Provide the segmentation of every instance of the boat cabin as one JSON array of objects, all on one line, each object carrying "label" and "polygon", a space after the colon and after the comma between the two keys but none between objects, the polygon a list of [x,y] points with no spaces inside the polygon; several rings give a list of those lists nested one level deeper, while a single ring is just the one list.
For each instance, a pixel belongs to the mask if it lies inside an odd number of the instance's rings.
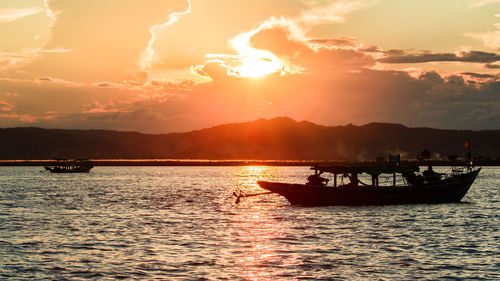
[{"label": "boat cabin", "polygon": [[54,164],[51,166],[45,166],[44,168],[48,171],[49,171],[53,173],[88,173],[94,166],[91,161],[90,161],[86,159],[70,160],[66,159],[56,159]]},{"label": "boat cabin", "polygon": [[[364,185],[370,185],[364,183],[359,180],[359,175],[365,173],[371,176],[371,186],[379,186],[379,176],[382,174],[392,174],[393,178],[392,185],[396,187],[396,175],[401,174],[410,185],[418,183],[418,176],[414,175],[419,171],[419,165],[410,166],[388,165],[380,166],[382,165],[359,164],[361,165],[347,165],[325,166],[320,166],[316,165],[310,169],[315,171],[315,173],[312,177],[316,178],[316,183],[309,180],[309,184],[317,184],[318,179],[325,179],[321,177],[321,173],[329,173],[333,174],[333,187],[338,187],[338,175],[349,178],[350,182],[349,186],[357,187],[360,183]],[[326,180],[325,186],[328,181]]]}]

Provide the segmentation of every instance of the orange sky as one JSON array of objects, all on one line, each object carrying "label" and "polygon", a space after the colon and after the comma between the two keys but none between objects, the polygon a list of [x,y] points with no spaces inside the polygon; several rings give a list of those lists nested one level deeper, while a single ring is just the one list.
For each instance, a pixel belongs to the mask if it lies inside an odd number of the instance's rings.
[{"label": "orange sky", "polygon": [[0,2],[0,127],[33,126],[52,128],[86,128],[128,130],[155,133],[192,130],[220,124],[283,116],[327,125],[364,124],[371,122],[388,122],[416,126],[461,129],[500,129],[500,0],[445,0],[441,1],[385,0],[269,0],[263,1],[187,0],[97,0],[75,1],[51,0],[17,0]]}]

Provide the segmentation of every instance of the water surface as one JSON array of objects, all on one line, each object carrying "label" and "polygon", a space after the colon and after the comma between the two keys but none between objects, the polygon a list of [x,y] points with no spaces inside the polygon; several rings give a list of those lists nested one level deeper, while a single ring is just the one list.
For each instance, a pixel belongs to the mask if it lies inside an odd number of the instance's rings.
[{"label": "water surface", "polygon": [[499,210],[500,168],[484,168],[461,204],[342,207],[315,207],[309,208],[290,206],[284,198],[274,194],[243,199],[237,206],[231,194],[236,186],[250,193],[263,191],[256,184],[256,180],[272,180],[302,183],[310,172],[308,167],[96,167],[88,174],[49,174],[36,167],[0,167],[0,279],[35,280],[128,280],[256,280],[415,279],[451,279],[500,280],[500,215]]}]

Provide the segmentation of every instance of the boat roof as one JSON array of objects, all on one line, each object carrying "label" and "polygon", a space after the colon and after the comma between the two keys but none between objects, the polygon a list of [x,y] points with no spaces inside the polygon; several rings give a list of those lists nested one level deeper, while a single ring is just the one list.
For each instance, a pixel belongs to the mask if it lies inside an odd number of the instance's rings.
[{"label": "boat roof", "polygon": [[380,164],[376,164],[364,163],[362,164],[351,164],[327,166],[316,165],[310,168],[321,173],[326,172],[336,174],[341,174],[348,173],[346,174],[356,173],[360,174],[365,173],[372,175],[377,175],[385,173],[389,174],[398,173],[406,173],[419,172],[419,165],[398,165]]},{"label": "boat roof", "polygon": [[71,159],[57,158],[52,159],[55,161],[62,162],[88,162],[91,160],[89,159]]},{"label": "boat roof", "polygon": [[93,166],[93,163],[88,159],[54,159],[55,163],[54,163],[50,165],[61,166],[74,166],[72,165],[81,166]]}]

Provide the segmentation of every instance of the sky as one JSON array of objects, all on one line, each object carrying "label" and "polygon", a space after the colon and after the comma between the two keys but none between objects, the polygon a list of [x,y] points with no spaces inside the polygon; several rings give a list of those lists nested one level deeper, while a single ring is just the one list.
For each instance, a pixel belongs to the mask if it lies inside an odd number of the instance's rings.
[{"label": "sky", "polygon": [[262,0],[246,1],[224,0],[101,0],[72,1],[65,0],[0,0],[0,127],[31,127],[120,130],[150,133],[184,132],[224,124],[284,116],[330,126],[351,124],[362,125],[373,122],[399,123],[407,126],[449,129],[500,129],[500,0]]}]

